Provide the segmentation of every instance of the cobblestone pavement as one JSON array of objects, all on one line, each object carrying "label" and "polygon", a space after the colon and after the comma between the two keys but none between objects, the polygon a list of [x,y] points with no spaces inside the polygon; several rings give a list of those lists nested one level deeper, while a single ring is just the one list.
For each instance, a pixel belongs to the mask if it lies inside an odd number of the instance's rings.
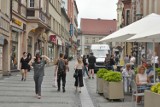
[{"label": "cobblestone pavement", "polygon": [[[20,73],[14,74],[13,76],[7,77],[0,79],[0,107],[131,107],[131,97],[126,97],[124,102],[117,101],[111,102],[110,102],[101,95],[97,94],[96,91],[96,79],[90,80],[92,79],[84,79],[85,87],[82,88],[82,93],[79,93],[75,92],[74,81],[73,75],[74,69],[73,69],[75,62],[74,60],[70,62],[70,72],[67,73],[66,93],[61,92],[57,92],[57,88],[52,87],[53,81],[53,75],[54,67],[47,67],[46,66],[44,79],[42,85],[42,98],[38,100],[35,96],[34,90],[33,71],[29,72],[28,75],[27,81],[21,81],[21,77]],[[142,107],[144,106],[139,106]]]}]

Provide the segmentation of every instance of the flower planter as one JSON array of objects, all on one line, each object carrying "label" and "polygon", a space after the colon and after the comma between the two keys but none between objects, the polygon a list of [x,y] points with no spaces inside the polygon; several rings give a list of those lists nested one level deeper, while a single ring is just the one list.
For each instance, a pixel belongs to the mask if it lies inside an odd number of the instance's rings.
[{"label": "flower planter", "polygon": [[104,80],[101,78],[97,77],[97,93],[102,94],[103,92],[103,84]]},{"label": "flower planter", "polygon": [[155,93],[148,90],[145,91],[144,100],[144,107],[160,107],[160,94]]},{"label": "flower planter", "polygon": [[124,99],[123,84],[122,82],[111,82],[105,81],[103,85],[103,94],[105,98],[113,100],[114,99]]}]

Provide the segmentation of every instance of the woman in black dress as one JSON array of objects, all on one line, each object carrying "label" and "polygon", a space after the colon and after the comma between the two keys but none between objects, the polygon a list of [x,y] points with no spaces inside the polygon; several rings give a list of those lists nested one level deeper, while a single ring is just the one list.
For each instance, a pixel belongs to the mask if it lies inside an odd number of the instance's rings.
[{"label": "woman in black dress", "polygon": [[28,62],[27,53],[25,52],[23,52],[23,56],[20,61],[21,65],[21,71],[22,77],[21,81],[26,81],[27,74],[28,68]]}]

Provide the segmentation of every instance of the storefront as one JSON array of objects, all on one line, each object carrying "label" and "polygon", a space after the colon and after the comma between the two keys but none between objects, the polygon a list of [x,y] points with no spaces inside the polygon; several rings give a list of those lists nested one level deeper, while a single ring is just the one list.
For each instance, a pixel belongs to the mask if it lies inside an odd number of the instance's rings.
[{"label": "storefront", "polygon": [[4,36],[0,35],[0,72],[4,71],[3,70],[3,64],[2,66],[3,62],[3,50],[4,40]]},{"label": "storefront", "polygon": [[11,69],[12,70],[17,69],[18,62],[17,64],[18,60],[18,37],[19,33],[14,30],[12,30],[12,34],[11,47],[11,63],[10,61],[11,67],[10,65]]},{"label": "storefront", "polygon": [[54,44],[50,42],[48,42],[48,56],[51,60],[52,63],[54,59]]}]

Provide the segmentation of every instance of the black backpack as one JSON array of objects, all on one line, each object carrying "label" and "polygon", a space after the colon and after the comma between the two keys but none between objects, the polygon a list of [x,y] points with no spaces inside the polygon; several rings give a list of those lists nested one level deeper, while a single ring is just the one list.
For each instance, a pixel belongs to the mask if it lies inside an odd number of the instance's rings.
[{"label": "black backpack", "polygon": [[58,72],[65,72],[65,64],[64,60],[60,59],[58,61]]}]

